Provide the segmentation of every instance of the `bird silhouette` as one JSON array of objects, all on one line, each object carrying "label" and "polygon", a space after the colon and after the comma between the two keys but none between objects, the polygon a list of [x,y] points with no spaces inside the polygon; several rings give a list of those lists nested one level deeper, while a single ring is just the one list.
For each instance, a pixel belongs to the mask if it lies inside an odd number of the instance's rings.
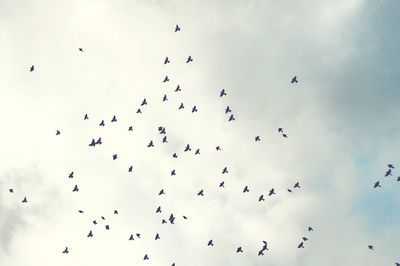
[{"label": "bird silhouette", "polygon": [[61,134],[59,130],[56,130],[56,135],[60,135]]},{"label": "bird silhouette", "polygon": [[225,91],[225,89],[222,89],[220,92],[219,96],[222,97],[227,95]]},{"label": "bird silhouette", "polygon": [[35,68],[33,64],[30,68],[30,72],[34,71]]},{"label": "bird silhouette", "polygon": [[216,146],[215,148],[218,152],[219,151],[221,150],[220,146]]},{"label": "bird silhouette", "polygon": [[292,190],[291,189],[287,189],[288,192],[292,193]]},{"label": "bird silhouette", "polygon": [[281,135],[285,138],[287,138],[289,137],[285,134],[283,134]]},{"label": "bird silhouette", "polygon": [[374,246],[372,245],[368,245],[368,247],[370,250],[374,250]]},{"label": "bird silhouette", "polygon": [[175,218],[173,214],[171,212],[169,219],[170,223],[173,224],[174,224],[174,222]]},{"label": "bird silhouette", "polygon": [[224,181],[222,181],[221,183],[220,181],[219,187],[224,187]]},{"label": "bird silhouette", "polygon": [[395,167],[394,168],[393,164],[389,164],[387,165],[390,169],[394,169]]},{"label": "bird silhouette", "polygon": [[278,128],[278,132],[281,133],[283,132],[283,129],[282,128]]},{"label": "bird silhouette", "polygon": [[140,239],[141,234],[140,233],[136,233],[136,236]]},{"label": "bird silhouette", "polygon": [[27,203],[27,198],[25,196],[22,201],[22,203]]},{"label": "bird silhouette", "polygon": [[378,180],[376,183],[375,181],[374,188],[381,187],[380,183]]},{"label": "bird silhouette", "polygon": [[300,188],[300,186],[299,182],[296,182],[294,186],[294,188]]},{"label": "bird silhouette", "polygon": [[193,61],[193,60],[191,56],[189,55],[188,59],[187,57],[186,63],[194,62]]},{"label": "bird silhouette", "polygon": [[73,171],[69,174],[68,178],[73,178],[74,174],[74,171]]},{"label": "bird silhouette", "polygon": [[308,238],[306,237],[302,237],[303,241],[308,241]]},{"label": "bird silhouette", "polygon": [[153,147],[154,147],[153,141],[151,140],[147,146],[148,148]]},{"label": "bird silhouette", "polygon": [[312,227],[308,227],[308,231],[311,232],[309,231],[314,231]]},{"label": "bird silhouette", "polygon": [[64,254],[68,254],[69,252],[68,247],[65,247],[64,251],[61,252]]},{"label": "bird silhouette", "polygon": [[81,48],[77,49],[81,52],[83,52],[83,48]]},{"label": "bird silhouette", "polygon": [[168,100],[166,93],[163,97],[163,102]]},{"label": "bird silhouette", "polygon": [[188,144],[187,144],[184,150],[184,152],[191,151],[190,145]]},{"label": "bird silhouette", "polygon": [[133,166],[131,166],[128,168],[128,172],[132,172],[133,170]]},{"label": "bird silhouette", "polygon": [[92,239],[93,235],[93,233],[90,229],[90,231],[87,236],[87,237],[91,237]]},{"label": "bird silhouette", "polygon": [[104,120],[102,120],[99,125],[100,126],[105,126],[105,124]]},{"label": "bird silhouette", "polygon": [[214,240],[209,240],[207,246],[214,246],[213,241]]},{"label": "bird silhouette", "polygon": [[203,189],[201,190],[196,194],[199,196],[204,196],[204,192]]},{"label": "bird silhouette", "polygon": [[167,76],[166,75],[163,81],[163,83],[168,82],[169,81],[169,77]]},{"label": "bird silhouette", "polygon": [[100,217],[102,218],[100,219],[105,220],[105,217],[103,216]]},{"label": "bird silhouette", "polygon": [[197,150],[196,148],[195,155],[199,155],[200,153],[200,149],[198,148]]},{"label": "bird silhouette", "polygon": [[235,121],[234,115],[232,114],[231,114],[228,120],[229,121]]},{"label": "bird silhouette", "polygon": [[180,85],[177,85],[176,89],[173,91],[177,92],[181,91]]},{"label": "bird silhouette", "polygon": [[76,185],[75,185],[72,191],[74,192],[78,192],[79,190],[78,186]]},{"label": "bird silhouette", "polygon": [[141,109],[140,108],[135,112],[138,113],[142,113]]},{"label": "bird silhouette", "polygon": [[242,247],[239,247],[236,249],[236,253],[243,253]]},{"label": "bird silhouette", "polygon": [[155,241],[156,240],[160,239],[159,233],[157,233],[155,237]]},{"label": "bird silhouette", "polygon": [[393,175],[392,174],[392,172],[390,168],[385,174],[385,177]]},{"label": "bird silhouette", "polygon": [[79,213],[84,213],[84,211],[82,210],[78,210]]},{"label": "bird silhouette", "polygon": [[169,56],[167,56],[164,61],[164,64],[166,64],[170,63],[170,61],[168,57]]},{"label": "bird silhouette", "polygon": [[101,137],[99,137],[95,144],[98,145],[96,144],[101,145],[102,144],[102,140]]},{"label": "bird silhouette", "polygon": [[400,176],[397,177],[397,182],[399,182],[400,180]]},{"label": "bird silhouette", "polygon": [[304,248],[304,243],[302,241],[298,246],[297,248]]},{"label": "bird silhouette", "polygon": [[196,106],[193,106],[192,111],[192,113],[197,112],[198,112],[198,110]]},{"label": "bird silhouette", "polygon": [[133,131],[133,126],[129,126],[128,131]]},{"label": "bird silhouette", "polygon": [[12,188],[10,188],[9,191],[9,193],[14,193],[14,189]]},{"label": "bird silhouette", "polygon": [[84,117],[84,120],[88,120],[89,118],[87,112]]},{"label": "bird silhouette", "polygon": [[171,176],[175,176],[176,174],[176,170],[175,169],[171,171]]},{"label": "bird silhouette", "polygon": [[106,230],[109,230],[110,228],[109,224],[108,226],[107,224],[105,227]]},{"label": "bird silhouette", "polygon": [[113,115],[113,117],[111,121],[112,122],[117,122],[117,119],[115,115]]},{"label": "bird silhouette", "polygon": [[255,139],[256,143],[257,142],[261,141],[260,136],[256,136]]},{"label": "bird silhouette", "polygon": [[249,192],[249,189],[247,185],[246,185],[243,190],[243,193]]},{"label": "bird silhouette", "polygon": [[225,109],[225,114],[230,113],[228,112],[232,112],[229,106],[228,105]]},{"label": "bird silhouette", "polygon": [[118,214],[118,210],[114,210],[114,214],[118,215],[116,214]]},{"label": "bird silhouette", "polygon": [[132,233],[129,238],[129,241],[133,241],[134,239],[134,237]]},{"label": "bird silhouette", "polygon": [[265,201],[263,193],[262,195],[260,195],[258,200],[259,202],[264,201]]},{"label": "bird silhouette", "polygon": [[177,25],[176,24],[175,31],[176,32],[181,30],[181,28]]},{"label": "bird silhouette", "polygon": [[294,76],[291,81],[292,85],[294,83],[298,83],[297,76]]},{"label": "bird silhouette", "polygon": [[141,104],[141,106],[147,105],[147,101],[146,98],[144,98]]},{"label": "bird silhouette", "polygon": [[166,224],[167,223],[165,219],[162,219],[162,224]]},{"label": "bird silhouette", "polygon": [[272,188],[269,193],[268,196],[275,195],[276,194],[274,190],[274,188]]},{"label": "bird silhouette", "polygon": [[222,171],[222,174],[228,173],[228,171],[227,167],[224,167]]},{"label": "bird silhouette", "polygon": [[161,206],[159,206],[156,211],[156,213],[161,213]]},{"label": "bird silhouette", "polygon": [[177,158],[178,157],[176,153],[174,153],[173,156],[173,158]]},{"label": "bird silhouette", "polygon": [[178,110],[183,109],[184,109],[184,105],[185,104],[181,103],[178,109]]},{"label": "bird silhouette", "polygon": [[117,154],[115,154],[112,156],[113,160],[116,160],[118,158]]},{"label": "bird silhouette", "polygon": [[162,195],[166,193],[163,191],[165,190],[161,189],[158,195]]},{"label": "bird silhouette", "polygon": [[183,217],[184,219],[188,219],[184,214]]}]

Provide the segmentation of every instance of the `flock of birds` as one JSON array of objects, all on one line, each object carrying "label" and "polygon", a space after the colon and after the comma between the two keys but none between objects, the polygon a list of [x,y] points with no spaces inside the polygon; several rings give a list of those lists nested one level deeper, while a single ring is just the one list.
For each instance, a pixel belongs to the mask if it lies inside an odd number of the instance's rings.
[{"label": "flock of birds", "polygon": [[[262,240],[262,247],[257,251],[258,256],[263,256],[268,249],[268,241]],[[163,135],[162,142],[164,143],[168,143],[165,126],[158,126],[158,134]],[[235,121],[235,118],[229,105],[227,106],[224,113],[228,115],[228,122]],[[90,147],[94,147],[102,144],[102,138],[98,137],[97,139],[92,138],[88,146]],[[141,238],[141,233],[136,233],[127,235],[127,241],[133,241]],[[162,218],[161,223],[164,224],[168,223],[173,224],[176,218],[172,212],[169,216],[168,221]],[[297,246],[298,249],[305,248],[305,242],[309,240],[306,236],[303,236]],[[148,104],[147,100],[145,97],[136,112],[137,113],[142,113],[142,108]],[[384,175],[385,177],[392,176],[393,164],[388,164],[388,169]],[[287,188],[288,193],[292,193],[296,189],[300,189],[300,183],[296,182],[293,186],[293,188]],[[266,195],[266,197],[270,197],[276,194],[275,188],[271,188]],[[284,132],[283,128],[278,128],[277,132],[282,135],[283,138],[288,138],[288,135]],[[214,240],[210,239],[204,246],[210,247],[214,247]],[[226,89],[222,89],[219,93],[219,97],[223,97],[227,95]],[[183,150],[183,152],[189,152],[193,150],[188,143]],[[240,245],[234,250],[238,253],[243,253],[244,249]],[[291,80],[290,84],[299,83],[297,76],[294,76]],[[250,188],[246,185],[243,189],[242,193],[250,193]],[[146,148],[153,148],[155,143],[151,139]],[[265,201],[265,196],[262,193],[258,198],[258,202]],[[79,192],[79,188],[77,184],[72,187],[72,192]],[[91,230],[87,233],[87,238],[91,238],[94,237],[93,231]],[[70,251],[67,245],[62,251],[63,254],[68,254]],[[164,60],[164,65],[171,63],[170,58],[167,56]],[[222,174],[227,174],[229,171],[226,165],[222,170]],[[187,64],[193,62],[193,58],[189,55],[186,61]],[[204,190],[202,189],[197,192],[197,196],[204,196]],[[178,32],[182,30],[179,25],[176,24],[174,32]],[[114,123],[118,121],[116,116],[114,115],[109,122]],[[154,240],[160,240],[161,238],[159,233],[155,233]],[[163,83],[171,81],[170,80],[167,74],[162,81]],[[381,187],[380,181],[375,181],[374,188]],[[196,105],[192,107],[192,113],[199,112]],[[155,212],[157,214],[162,212],[161,206],[158,206]],[[256,136],[254,137],[255,142],[260,142],[262,137]],[[221,181],[218,186],[224,189],[225,181]],[[168,97],[165,93],[162,99],[163,102],[168,101]],[[74,170],[68,176],[69,180],[74,178]],[[161,189],[158,193],[159,196],[164,195],[165,193],[164,189]],[[101,120],[98,126],[105,127],[105,121]],[[28,200],[25,195],[22,200],[22,203],[27,204]],[[144,254],[143,260],[149,260],[150,258],[148,254]],[[198,147],[194,152],[195,155],[200,155],[200,150]],[[116,160],[118,159],[118,154],[113,154],[111,159]],[[177,109],[179,110],[184,108],[184,104],[182,102]],[[133,167],[132,165],[128,167],[128,172],[133,172]],[[176,175],[176,169],[171,170],[171,176]],[[105,224],[105,230],[110,230],[110,224]],[[368,250],[374,250],[374,245],[368,245]],[[179,158],[176,152],[172,154],[172,158]],[[33,64],[30,68],[30,72],[35,71],[35,67]],[[315,231],[310,225],[307,230],[309,232]],[[83,120],[89,120],[89,115],[85,114]],[[215,148],[216,152],[221,150],[221,146],[216,146]],[[174,92],[177,92],[181,90],[178,84]],[[57,129],[56,132],[56,136],[61,135],[61,131]],[[14,193],[14,188],[9,188],[9,193]],[[99,223],[95,220],[91,221],[95,226]],[[127,131],[133,131],[133,127],[129,126]],[[118,210],[114,210],[113,214],[118,216]],[[106,221],[105,217],[101,215],[101,220]],[[79,213],[83,214],[84,210],[78,210]],[[187,216],[183,215],[183,219],[188,220]],[[395,266],[400,266],[400,263],[395,262]],[[83,52],[83,48],[79,48],[79,52]],[[398,176],[396,181],[400,181],[400,176]],[[175,261],[170,265],[175,266]]]}]

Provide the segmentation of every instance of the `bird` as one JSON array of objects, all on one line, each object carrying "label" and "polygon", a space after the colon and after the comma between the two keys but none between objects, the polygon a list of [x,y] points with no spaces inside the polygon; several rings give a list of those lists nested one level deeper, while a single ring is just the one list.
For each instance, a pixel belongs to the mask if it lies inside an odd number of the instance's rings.
[{"label": "bird", "polygon": [[294,76],[291,81],[292,85],[294,83],[298,83],[297,76]]},{"label": "bird", "polygon": [[153,141],[151,140],[147,146],[148,148],[153,147],[154,147]]},{"label": "bird", "polygon": [[56,130],[56,135],[60,135],[61,134],[59,130]]},{"label": "bird", "polygon": [[168,57],[169,56],[167,56],[164,61],[164,64],[166,64],[170,63],[170,61]]},{"label": "bird", "polygon": [[246,185],[243,190],[243,193],[249,192],[249,189],[247,185]]},{"label": "bird", "polygon": [[158,195],[162,195],[166,193],[163,191],[165,190],[161,189]]},{"label": "bird", "polygon": [[188,144],[187,144],[184,150],[184,152],[191,151],[190,145]]},{"label": "bird", "polygon": [[90,231],[87,236],[88,237],[93,237],[93,234],[91,230]]},{"label": "bird", "polygon": [[198,110],[196,106],[193,106],[192,111],[192,113],[197,112],[198,112]]},{"label": "bird", "polygon": [[200,153],[200,149],[198,148],[197,150],[196,148],[195,155],[199,155]]},{"label": "bird", "polygon": [[227,167],[224,167],[222,171],[222,174],[228,173],[228,171]]},{"label": "bird", "polygon": [[141,106],[147,105],[147,101],[146,98],[144,98],[141,104]]},{"label": "bird", "polygon": [[374,246],[372,245],[368,245],[368,247],[370,250],[374,250]]},{"label": "bird", "polygon": [[269,193],[268,196],[270,196],[276,194],[274,190],[274,188],[272,188]]},{"label": "bird", "polygon": [[207,246],[214,246],[213,241],[214,240],[209,240]]},{"label": "bird", "polygon": [[203,190],[204,189],[200,190],[197,194],[199,196],[204,196]]},{"label": "bird", "polygon": [[105,220],[105,217],[103,216],[100,217],[102,218],[100,219]]},{"label": "bird", "polygon": [[183,217],[184,219],[188,219],[184,214]]},{"label": "bird", "polygon": [[181,91],[180,85],[177,85],[176,90],[175,88],[175,92]]},{"label": "bird", "polygon": [[155,237],[155,241],[156,240],[160,239],[159,233],[157,233]]},{"label": "bird", "polygon": [[132,172],[133,170],[133,166],[131,166],[128,168],[128,172]]},{"label": "bird", "polygon": [[134,239],[133,234],[131,234],[129,238],[129,241],[133,241]]},{"label": "bird", "polygon": [[312,227],[308,227],[308,231],[311,232],[309,231],[314,231]]},{"label": "bird", "polygon": [[239,246],[236,250],[236,253],[243,253],[242,247]]},{"label": "bird", "polygon": [[175,169],[171,171],[171,176],[175,176],[176,174],[176,170]]},{"label": "bird", "polygon": [[178,157],[176,153],[175,152],[172,156],[174,157],[172,158],[177,158]]},{"label": "bird", "polygon": [[220,92],[219,96],[222,97],[227,95],[225,91],[225,89],[222,89]]},{"label": "bird", "polygon": [[219,151],[221,150],[220,146],[216,146],[215,148],[218,152]]},{"label": "bird", "polygon": [[73,171],[69,174],[68,178],[73,178],[74,174],[74,171]]},{"label": "bird", "polygon": [[77,49],[81,52],[83,52],[83,48],[81,48]]},{"label": "bird", "polygon": [[169,81],[169,77],[167,76],[166,75],[163,81],[163,83],[168,82]]},{"label": "bird", "polygon": [[278,128],[278,132],[281,133],[283,132],[283,129],[282,128]]},{"label": "bird", "polygon": [[293,191],[291,189],[287,189],[287,191],[291,193]]},{"label": "bird", "polygon": [[118,154],[115,154],[112,156],[113,160],[116,160],[118,156],[116,155]]},{"label": "bird", "polygon": [[187,57],[186,63],[193,62],[193,58],[189,55],[188,59]]},{"label": "bird", "polygon": [[159,133],[162,134],[166,134],[166,130],[165,127],[159,127]]},{"label": "bird", "polygon": [[375,181],[374,188],[381,187],[380,183],[378,180],[376,183]]},{"label": "bird", "polygon": [[396,261],[395,266],[400,266],[400,263],[397,263]]},{"label": "bird", "polygon": [[10,188],[9,191],[10,193],[14,193],[14,189],[12,188]]},{"label": "bird", "polygon": [[138,113],[142,113],[141,109],[140,108],[135,112]]},{"label": "bird", "polygon": [[72,191],[73,192],[78,192],[79,190],[78,186],[76,185],[75,185]]},{"label": "bird", "polygon": [[169,219],[170,223],[173,224],[174,224],[174,222],[175,218],[173,214],[171,212]]},{"label": "bird", "polygon": [[129,126],[128,131],[133,131],[133,126]]},{"label": "bird", "polygon": [[300,188],[300,186],[299,182],[296,182],[294,186],[294,188]]},{"label": "bird", "polygon": [[35,68],[33,64],[30,68],[30,72],[34,71]]},{"label": "bird", "polygon": [[400,180],[400,176],[397,177],[397,182],[399,182]]},{"label": "bird", "polygon": [[87,112],[84,117],[84,120],[88,120],[89,118]]},{"label": "bird", "polygon": [[181,103],[178,109],[178,110],[183,109],[184,109],[184,105],[185,104]]},{"label": "bird", "polygon": [[175,30],[175,32],[180,31],[182,29],[178,26],[180,25],[176,25]]},{"label": "bird", "polygon": [[302,237],[303,241],[308,241],[308,238],[306,237]]},{"label": "bird", "polygon": [[225,109],[225,114],[230,113],[228,112],[232,112],[229,106],[228,105]]},{"label": "bird", "polygon": [[156,213],[161,213],[161,206],[159,206],[156,211]]},{"label": "bird", "polygon": [[165,219],[162,219],[162,224],[163,224],[167,223]]},{"label": "bird", "polygon": [[99,137],[95,144],[101,145],[102,144],[102,140],[101,137]]},{"label": "bird", "polygon": [[387,165],[390,169],[394,169],[395,167],[394,168],[393,164],[389,164]]},{"label": "bird", "polygon": [[111,121],[112,122],[117,122],[117,119],[115,115],[113,115],[113,117]]},{"label": "bird", "polygon": [[106,225],[105,228],[107,230],[111,229],[110,228],[109,225]]},{"label": "bird", "polygon": [[258,200],[259,202],[264,201],[265,201],[263,193],[262,195],[260,195]]},{"label": "bird", "polygon": [[84,213],[84,211],[82,210],[78,210],[79,213]]},{"label": "bird", "polygon": [[100,126],[105,126],[104,120],[102,120],[99,125]]},{"label": "bird", "polygon": [[304,243],[302,241],[298,246],[297,248],[304,248]]},{"label": "bird", "polygon": [[385,173],[385,177],[386,177],[390,175],[391,177],[392,173],[391,169],[390,169]]},{"label": "bird", "polygon": [[220,181],[219,187],[224,187],[224,181],[222,181],[221,183]]},{"label": "bird", "polygon": [[289,137],[285,134],[283,134],[281,135],[285,138],[287,138]]},{"label": "bird", "polygon": [[68,254],[69,252],[68,247],[65,247],[64,251],[61,252],[64,254]]},{"label": "bird", "polygon": [[235,119],[233,114],[231,114],[228,120],[229,121],[234,121]]},{"label": "bird", "polygon": [[255,139],[256,143],[257,142],[261,141],[260,136],[256,136]]},{"label": "bird", "polygon": [[265,250],[261,250],[258,252],[258,256],[263,256],[264,255],[263,251]]},{"label": "bird", "polygon": [[114,210],[114,214],[118,215],[116,214],[118,214],[118,210]]},{"label": "bird", "polygon": [[27,203],[27,198],[25,196],[24,199],[23,198],[22,203]]},{"label": "bird", "polygon": [[92,221],[94,225],[97,225],[97,221],[95,220],[93,221]]},{"label": "bird", "polygon": [[168,100],[166,93],[163,97],[163,102]]},{"label": "bird", "polygon": [[136,233],[136,236],[140,239],[141,234],[140,233]]}]

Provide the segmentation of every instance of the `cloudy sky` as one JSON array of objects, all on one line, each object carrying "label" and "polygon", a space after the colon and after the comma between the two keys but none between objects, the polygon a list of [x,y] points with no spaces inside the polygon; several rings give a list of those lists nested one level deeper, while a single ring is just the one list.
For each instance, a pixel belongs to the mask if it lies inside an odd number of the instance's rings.
[{"label": "cloudy sky", "polygon": [[[400,260],[400,182],[395,181],[400,174],[400,115],[399,98],[400,2],[395,0],[279,1],[214,1],[174,0],[131,1],[125,0],[105,1],[0,0],[0,160],[0,266],[93,265],[202,265],[343,266],[366,265],[393,265]],[[162,136],[156,131],[159,126],[166,127],[168,143],[162,143]],[[103,145],[88,147],[90,139],[102,137]],[[160,223],[172,213],[176,216],[175,225]],[[270,249],[262,256],[257,256],[264,239]],[[224,110],[229,105],[236,120],[229,122]],[[393,176],[384,177],[388,163],[394,163]],[[149,105],[141,107],[142,114],[135,113],[145,97]],[[304,249],[296,249],[303,237],[308,237]],[[129,235],[140,233],[142,238],[128,241]],[[276,130],[282,127],[289,138],[284,138]],[[194,60],[190,64],[184,63],[190,54]],[[296,75],[299,82],[291,85],[291,78]],[[155,148],[146,148],[150,140],[154,141]],[[242,255],[235,252],[239,245],[244,249]],[[292,189],[295,182],[300,182],[301,189]],[[174,33],[175,24],[180,24],[181,31]],[[226,89],[227,95],[220,98],[219,91]],[[193,151],[182,152],[188,143]],[[266,196],[273,187],[277,195]],[[251,192],[241,193],[246,184]],[[257,202],[262,193],[267,201]],[[79,185],[79,192],[72,192],[74,185]],[[95,237],[85,237],[91,229]],[[205,197],[196,196],[203,188]],[[161,240],[153,240],[156,233],[160,234]],[[67,245],[70,254],[61,253]],[[166,55],[171,64],[163,65]],[[225,165],[230,173],[221,174]],[[225,181],[225,188],[219,188],[220,181]],[[199,112],[190,113],[195,104]],[[162,209],[161,215],[155,212],[159,205]],[[381,188],[372,188],[380,180]],[[206,247],[211,238],[214,247]],[[375,251],[368,250],[368,245],[374,245]],[[104,118],[106,127],[98,126]],[[182,91],[174,92],[178,83]],[[165,93],[169,101],[161,102]],[[170,82],[162,82],[167,74]],[[118,121],[110,123],[114,114]],[[67,178],[72,170],[75,178]],[[145,253],[151,258],[143,262]],[[162,188],[166,195],[157,195]],[[182,102],[186,108],[177,110]],[[261,142],[253,141],[258,134]],[[198,147],[201,155],[193,154]],[[134,172],[127,172],[131,164]],[[307,232],[308,225],[315,231]],[[87,112],[89,120],[82,119]],[[176,176],[169,175],[174,168]],[[21,202],[25,196],[29,203]]]}]

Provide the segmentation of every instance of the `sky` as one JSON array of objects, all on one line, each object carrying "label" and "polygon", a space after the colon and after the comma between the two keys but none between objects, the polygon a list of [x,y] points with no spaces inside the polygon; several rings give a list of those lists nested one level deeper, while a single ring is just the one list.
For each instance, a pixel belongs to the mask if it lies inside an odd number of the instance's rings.
[{"label": "sky", "polygon": [[[94,1],[0,0],[0,137],[0,265],[10,266],[61,265],[188,265],[355,266],[395,265],[400,259],[400,195],[399,169],[400,93],[397,87],[400,40],[400,2],[395,0],[279,1],[201,1],[187,0],[155,1],[100,0]],[[162,137],[156,129],[165,126],[169,143],[162,143]],[[172,212],[176,218],[175,224],[161,224]],[[102,137],[102,144],[89,148],[90,139]],[[256,256],[264,241],[269,243],[264,256]],[[228,121],[225,107],[230,106],[236,121]],[[394,165],[393,176],[384,177],[390,163]],[[303,249],[297,249],[303,237],[308,237]],[[129,242],[129,235],[139,233],[141,237]],[[184,152],[185,144],[190,144],[192,151]],[[273,187],[277,195],[266,196]],[[292,76],[297,76],[298,83],[291,84]],[[277,132],[282,127],[288,139]],[[380,181],[381,187],[373,189],[375,181]],[[193,57],[193,63],[185,63],[189,55]],[[154,148],[146,148],[151,139],[154,143]],[[199,109],[197,113],[190,112],[194,105]],[[218,97],[223,88],[228,95]],[[262,193],[267,200],[257,202]],[[164,65],[166,55],[172,63]],[[145,97],[148,105],[139,106]],[[215,246],[206,246],[211,238]],[[240,245],[244,253],[235,253]],[[162,83],[167,74],[171,81]],[[205,191],[203,197],[196,195],[201,190]],[[182,28],[174,33],[176,23]],[[118,122],[110,123],[114,114]],[[165,93],[169,101],[161,101]],[[79,192],[71,192],[76,184]],[[249,193],[241,193],[246,185]],[[153,240],[157,232],[161,240]],[[301,188],[292,188],[297,181]],[[166,195],[157,195],[162,188]],[[93,238],[86,237],[91,229]],[[174,92],[178,84],[182,91]],[[155,213],[159,205],[163,212]],[[222,175],[224,167],[230,171]],[[67,178],[74,170],[74,178]],[[146,253],[150,260],[142,260]],[[140,106],[142,114],[135,113]],[[199,147],[200,155],[193,153]],[[62,253],[66,246],[69,254]],[[177,109],[182,102],[185,108]]]}]

